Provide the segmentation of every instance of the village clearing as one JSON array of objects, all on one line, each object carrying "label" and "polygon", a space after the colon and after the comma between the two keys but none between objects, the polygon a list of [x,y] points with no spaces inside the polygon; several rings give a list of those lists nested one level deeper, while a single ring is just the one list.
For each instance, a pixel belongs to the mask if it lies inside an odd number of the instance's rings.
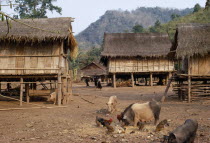
[{"label": "village clearing", "polygon": [[[73,95],[71,103],[67,107],[47,109],[44,108],[38,109],[14,110],[0,111],[0,143],[76,143],[84,143],[82,142],[90,143],[94,142],[99,143],[115,143],[119,142],[138,143],[156,143],[161,142],[161,138],[181,124],[183,124],[186,119],[197,119],[199,126],[195,143],[210,143],[210,100],[202,100],[194,101],[191,103],[183,102],[179,101],[177,97],[173,96],[173,92],[169,90],[168,97],[165,103],[162,103],[162,108],[160,116],[160,121],[165,119],[169,120],[170,126],[158,133],[154,132],[155,127],[153,126],[153,122],[147,125],[143,131],[139,131],[138,128],[130,127],[126,128],[126,133],[119,134],[116,132],[109,134],[107,133],[107,129],[102,127],[96,127],[95,120],[96,115],[107,119],[112,118],[114,121],[113,126],[119,125],[116,115],[123,111],[126,107],[132,103],[137,102],[143,103],[152,99],[159,100],[165,89],[165,86],[156,86],[150,87],[140,86],[132,88],[133,87],[123,87],[115,89],[111,87],[105,87],[101,90],[95,89],[91,83],[92,87],[85,87],[83,83],[73,84]],[[106,103],[108,100],[108,96],[116,95],[118,98],[118,111],[112,115],[106,114]],[[0,96],[0,108],[19,108],[19,102],[5,100]],[[32,103],[49,107],[58,107],[54,105],[44,102],[37,101]],[[23,108],[27,108],[36,107],[36,106],[24,104]]]}]

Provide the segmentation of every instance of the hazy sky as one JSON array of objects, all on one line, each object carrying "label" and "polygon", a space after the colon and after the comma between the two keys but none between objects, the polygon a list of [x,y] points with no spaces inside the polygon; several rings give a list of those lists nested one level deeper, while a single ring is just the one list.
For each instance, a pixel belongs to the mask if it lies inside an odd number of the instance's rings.
[{"label": "hazy sky", "polygon": [[[191,8],[197,3],[199,3],[203,8],[205,5],[206,0],[56,0],[58,1],[54,4],[62,7],[63,11],[62,10],[62,15],[60,15],[54,12],[54,13],[49,12],[47,17],[71,17],[75,18],[75,22],[73,24],[73,31],[77,34],[86,28],[93,22],[94,22],[108,10],[116,10],[120,9],[125,10],[134,10],[138,7],[144,7],[142,6],[149,7],[154,7],[159,6],[157,7],[179,8],[177,9]],[[1,9],[5,11],[5,8]],[[8,7],[6,10],[7,11]]]}]

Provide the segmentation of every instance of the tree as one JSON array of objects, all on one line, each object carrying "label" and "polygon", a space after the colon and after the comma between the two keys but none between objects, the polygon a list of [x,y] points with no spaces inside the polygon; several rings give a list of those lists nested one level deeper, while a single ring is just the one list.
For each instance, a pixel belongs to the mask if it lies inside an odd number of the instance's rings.
[{"label": "tree", "polygon": [[158,20],[157,20],[154,25],[155,28],[157,28],[161,27],[161,22]]},{"label": "tree", "polygon": [[157,32],[154,26],[152,26],[149,28],[149,32],[156,33]]},{"label": "tree", "polygon": [[176,14],[172,14],[171,16],[171,20],[173,20],[180,17],[180,15]]},{"label": "tree", "polygon": [[143,33],[144,31],[144,29],[142,25],[136,25],[132,28],[132,32],[135,33]]},{"label": "tree", "polygon": [[197,3],[194,7],[193,13],[198,12],[200,9],[201,11],[201,6]]},{"label": "tree", "polygon": [[19,13],[19,17],[22,18],[47,18],[47,16],[46,15],[48,10],[52,12],[55,11],[60,14],[61,14],[62,8],[54,5],[53,6],[52,2],[56,2],[58,0],[15,0],[15,1],[18,5],[14,10]]},{"label": "tree", "polygon": [[205,9],[207,9],[207,11],[210,7],[210,0],[207,0],[206,2]]}]

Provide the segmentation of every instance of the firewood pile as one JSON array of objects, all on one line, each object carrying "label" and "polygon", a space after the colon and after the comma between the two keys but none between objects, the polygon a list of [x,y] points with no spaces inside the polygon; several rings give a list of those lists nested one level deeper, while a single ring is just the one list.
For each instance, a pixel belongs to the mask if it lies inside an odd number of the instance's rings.
[{"label": "firewood pile", "polygon": [[117,82],[116,86],[119,87],[131,87],[132,85],[131,81],[120,81],[122,82]]}]

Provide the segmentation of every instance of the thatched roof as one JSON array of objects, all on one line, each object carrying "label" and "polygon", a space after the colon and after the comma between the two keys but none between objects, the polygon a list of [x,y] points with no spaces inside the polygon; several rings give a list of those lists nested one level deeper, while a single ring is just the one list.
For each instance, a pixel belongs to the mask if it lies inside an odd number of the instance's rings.
[{"label": "thatched roof", "polygon": [[[71,26],[71,18],[42,18],[40,19],[24,19],[18,20],[16,21],[22,22],[20,23],[16,22],[12,20],[11,21],[11,28],[8,34],[7,35],[8,30],[6,21],[0,22],[0,40],[5,39],[18,40],[16,39],[23,40],[27,40],[36,39],[42,41],[42,40],[55,39],[65,39],[69,36],[69,32],[68,31]],[[27,24],[33,27],[37,27],[38,28],[33,28],[20,24],[23,23]],[[41,29],[36,29],[39,28]],[[48,31],[43,31],[46,30]]]},{"label": "thatched roof", "polygon": [[[49,42],[51,43],[55,41],[61,41],[66,40],[72,52],[71,51],[71,56],[74,57],[77,55],[77,43],[72,33],[72,28],[71,26],[72,18],[68,17],[64,18],[51,18],[31,19],[26,19],[16,20],[18,21],[11,20],[11,27],[8,33],[8,29],[7,22],[5,21],[0,21],[0,44],[3,43],[8,43],[12,42],[19,43],[25,43],[34,44],[44,42]],[[28,25],[30,26],[25,26]]]},{"label": "thatched roof", "polygon": [[106,67],[98,63],[93,62],[88,65],[82,68],[81,70],[83,74],[83,76],[87,76],[102,75],[106,75],[107,73]]},{"label": "thatched roof", "polygon": [[163,57],[167,56],[170,51],[170,49],[172,45],[170,40],[167,34],[151,33],[114,33],[110,34],[106,34],[104,35],[104,39],[102,57],[138,57],[136,56],[145,57],[158,57],[163,56]]},{"label": "thatched roof", "polygon": [[200,55],[204,55],[210,52],[210,24],[197,24],[193,23],[195,24],[182,24],[178,25],[178,26],[175,38],[176,52],[178,58],[185,57],[187,56],[188,57],[198,54]]}]

